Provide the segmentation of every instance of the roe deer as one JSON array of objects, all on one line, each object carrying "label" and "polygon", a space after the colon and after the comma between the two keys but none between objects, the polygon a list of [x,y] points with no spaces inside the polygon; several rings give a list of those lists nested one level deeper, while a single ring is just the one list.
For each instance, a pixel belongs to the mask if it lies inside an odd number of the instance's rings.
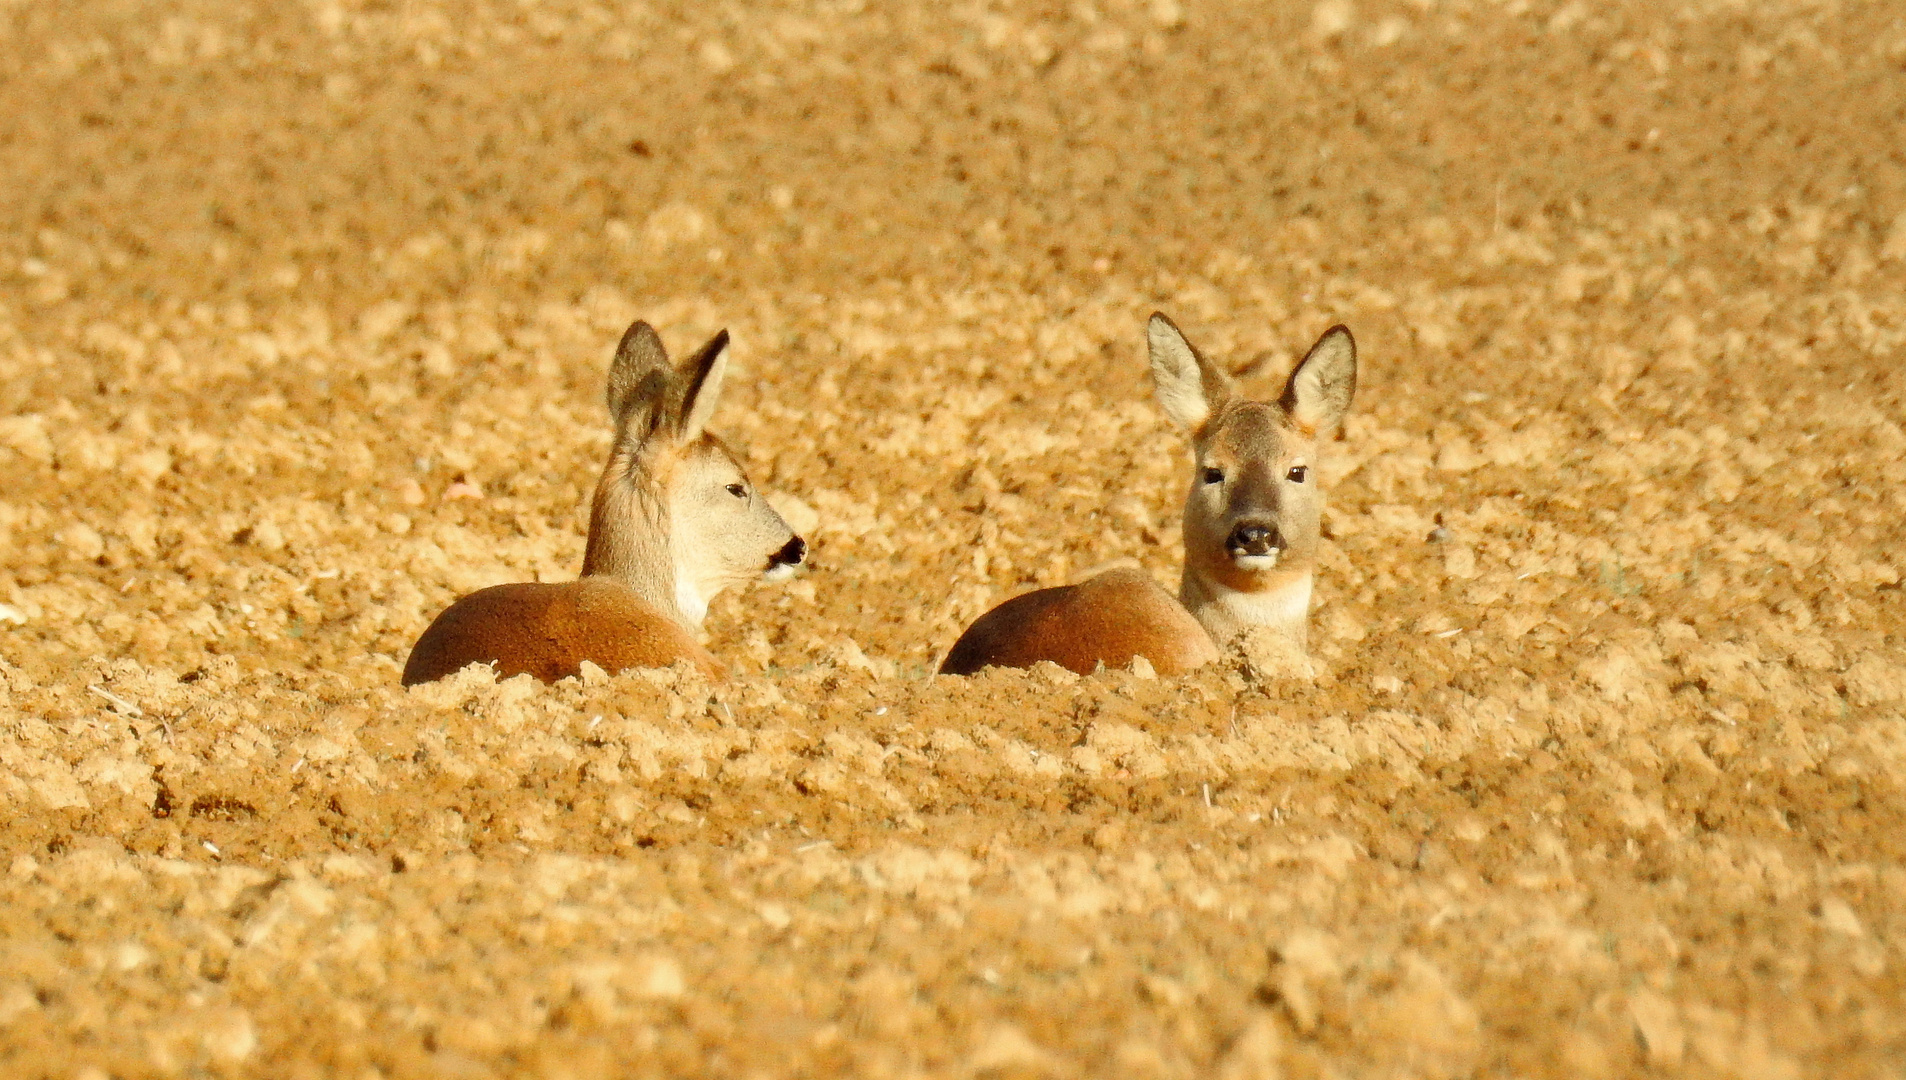
[{"label": "roe deer", "polygon": [[493,663],[499,678],[527,672],[546,682],[578,674],[585,659],[610,672],[690,661],[712,678],[724,671],[698,640],[709,600],[724,588],[761,576],[776,579],[790,575],[805,556],[805,544],[751,485],[731,450],[704,429],[716,403],[725,366],[725,329],[676,368],[670,364],[657,333],[639,320],[622,336],[608,377],[607,404],[616,431],[606,466],[596,488],[581,579],[572,583],[505,583],[462,597],[437,617],[414,645],[401,680],[407,685],[433,681],[475,662]]},{"label": "roe deer", "polygon": [[1184,567],[1177,601],[1139,570],[1111,570],[1078,584],[1038,590],[1009,600],[982,616],[958,639],[942,666],[941,673],[969,675],[989,665],[1024,667],[1045,659],[1084,675],[1099,666],[1122,667],[1143,655],[1161,675],[1182,673],[1212,660],[1239,638],[1248,656],[1302,658],[1323,501],[1316,464],[1323,439],[1341,423],[1355,392],[1356,361],[1353,337],[1341,324],[1325,332],[1291,374],[1277,402],[1251,400],[1235,394],[1230,376],[1197,351],[1165,315],[1154,313],[1148,324],[1149,360],[1156,393],[1166,414],[1190,435],[1195,460],[1183,512]]}]

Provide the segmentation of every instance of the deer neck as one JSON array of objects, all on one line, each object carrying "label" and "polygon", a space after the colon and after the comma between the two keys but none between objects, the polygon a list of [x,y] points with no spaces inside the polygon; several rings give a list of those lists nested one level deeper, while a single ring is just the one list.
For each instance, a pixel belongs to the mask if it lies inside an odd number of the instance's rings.
[{"label": "deer neck", "polygon": [[[631,589],[644,601],[692,631],[699,631],[707,602],[691,587],[684,596],[670,543],[671,521],[665,494],[660,485],[630,471],[626,462],[613,460],[596,489],[582,575],[608,577]],[[692,607],[681,602],[692,597]]]},{"label": "deer neck", "polygon": [[1248,653],[1270,646],[1283,653],[1293,648],[1301,656],[1306,648],[1308,611],[1314,575],[1307,569],[1250,592],[1232,588],[1200,572],[1188,563],[1181,581],[1179,600],[1222,650],[1242,639]]}]

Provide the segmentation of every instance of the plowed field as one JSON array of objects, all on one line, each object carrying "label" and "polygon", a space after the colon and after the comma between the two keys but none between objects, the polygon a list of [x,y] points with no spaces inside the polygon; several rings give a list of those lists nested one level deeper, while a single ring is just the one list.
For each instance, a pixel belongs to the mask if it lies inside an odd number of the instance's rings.
[{"label": "plowed field", "polygon": [[[1882,0],[1463,0],[627,3],[590,0],[0,0],[0,1074],[23,1077],[260,1076],[1897,1077],[1906,1053],[1906,635],[1899,550],[1906,496],[1906,16]],[[1187,450],[1150,396],[1142,327],[1156,308],[1211,353],[1281,373],[1332,322],[1358,336],[1360,396],[1327,470],[1326,550],[1312,615],[1313,681],[1220,664],[1180,679],[1035,671],[931,675],[964,624],[1005,597],[1124,561],[1175,587]],[[477,671],[406,692],[397,677],[412,640],[454,597],[493,582],[573,577],[609,432],[602,383],[617,336],[640,316],[679,353],[728,327],[734,360],[715,425],[813,545],[808,573],[720,596],[707,625],[730,681],[660,671],[542,684]]]}]

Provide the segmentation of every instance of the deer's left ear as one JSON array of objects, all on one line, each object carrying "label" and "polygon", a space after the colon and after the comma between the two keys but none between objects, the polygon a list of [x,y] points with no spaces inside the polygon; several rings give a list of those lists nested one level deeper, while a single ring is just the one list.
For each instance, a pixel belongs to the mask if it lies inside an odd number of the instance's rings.
[{"label": "deer's left ear", "polygon": [[1301,427],[1313,432],[1334,430],[1342,422],[1350,407],[1356,388],[1356,352],[1353,337],[1346,327],[1338,324],[1324,333],[1291,375],[1279,403],[1290,418]]},{"label": "deer's left ear", "polygon": [[646,321],[636,321],[628,328],[619,344],[607,379],[606,402],[618,439],[646,440],[653,430],[660,412],[665,409],[672,372],[663,343],[653,328]]}]

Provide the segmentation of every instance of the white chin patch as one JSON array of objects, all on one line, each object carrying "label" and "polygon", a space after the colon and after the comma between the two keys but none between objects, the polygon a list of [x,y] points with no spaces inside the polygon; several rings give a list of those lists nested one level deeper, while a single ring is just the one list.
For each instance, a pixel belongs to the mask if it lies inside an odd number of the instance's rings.
[{"label": "white chin patch", "polygon": [[796,575],[798,565],[782,563],[775,565],[763,573],[763,581],[776,582],[787,580]]},{"label": "white chin patch", "polygon": [[1264,555],[1233,555],[1234,563],[1239,569],[1252,572],[1266,571],[1275,568],[1279,560],[1279,553],[1274,552]]}]

